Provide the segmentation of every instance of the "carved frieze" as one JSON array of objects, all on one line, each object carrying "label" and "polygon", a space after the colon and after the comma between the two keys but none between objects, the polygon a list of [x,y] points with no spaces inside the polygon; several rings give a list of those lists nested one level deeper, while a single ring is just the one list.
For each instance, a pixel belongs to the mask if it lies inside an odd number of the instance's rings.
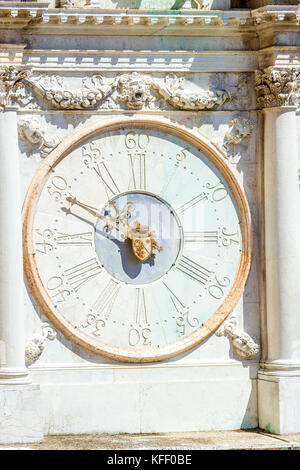
[{"label": "carved frieze", "polygon": [[25,351],[25,363],[27,367],[33,364],[40,357],[46,346],[48,340],[54,340],[56,336],[56,332],[52,326],[46,322],[41,325],[41,332],[33,334],[26,342]]},{"label": "carved frieze", "polygon": [[[112,109],[146,110],[151,109],[172,109],[190,111],[206,110],[229,106],[235,109],[241,109],[249,104],[249,86],[247,74],[216,74],[210,77],[208,84],[203,88],[201,84],[193,82],[173,73],[163,76],[152,76],[135,72],[116,76],[105,77],[99,74],[81,79],[75,79],[71,86],[64,76],[59,75],[31,74],[29,70],[19,70],[11,66],[2,69],[0,73],[0,83],[2,110],[6,103],[14,103],[30,109],[42,107],[44,102],[47,108],[62,110]],[[77,86],[73,86],[75,81]]]},{"label": "carved frieze", "polygon": [[18,134],[20,139],[30,144],[34,147],[38,149],[42,158],[46,157],[58,144],[60,140],[57,136],[53,136],[47,137],[44,128],[38,120],[34,118],[23,118],[18,121]]},{"label": "carved frieze", "polygon": [[293,68],[283,69],[278,69],[268,68],[263,71],[257,71],[255,75],[255,89],[257,97],[257,105],[258,109],[285,106],[298,106],[300,99],[300,71]]},{"label": "carved frieze", "polygon": [[230,339],[234,350],[237,355],[243,359],[249,359],[257,355],[260,349],[258,344],[252,339],[250,335],[243,331],[237,328],[237,319],[235,315],[232,315],[219,329],[216,333],[217,337],[226,336]]}]

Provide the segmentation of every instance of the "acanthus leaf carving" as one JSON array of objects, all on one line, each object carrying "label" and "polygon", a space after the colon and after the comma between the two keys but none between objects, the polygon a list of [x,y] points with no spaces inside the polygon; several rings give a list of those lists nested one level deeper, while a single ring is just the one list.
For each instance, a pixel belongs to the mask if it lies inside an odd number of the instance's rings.
[{"label": "acanthus leaf carving", "polygon": [[237,318],[235,315],[231,315],[231,317],[220,327],[216,333],[216,336],[220,337],[223,336],[227,336],[231,341],[233,347],[236,354],[243,359],[249,359],[257,355],[260,350],[259,346],[249,334],[237,328]]},{"label": "acanthus leaf carving", "polygon": [[56,136],[46,137],[45,131],[43,127],[37,119],[33,118],[23,118],[18,121],[18,134],[20,139],[32,145],[33,146],[37,146],[40,151],[40,154],[42,158],[46,157],[58,144],[61,140]]},{"label": "acanthus leaf carving", "polygon": [[270,67],[262,71],[257,71],[255,75],[255,80],[254,84],[257,97],[257,105],[258,109],[274,107],[289,106],[298,106],[300,101],[300,71],[294,68],[280,69],[274,69]]},{"label": "acanthus leaf carving", "polygon": [[33,364],[40,357],[46,346],[48,340],[54,340],[56,337],[56,332],[52,326],[46,322],[41,325],[41,333],[35,333],[27,340],[25,348],[25,363],[27,367]]}]

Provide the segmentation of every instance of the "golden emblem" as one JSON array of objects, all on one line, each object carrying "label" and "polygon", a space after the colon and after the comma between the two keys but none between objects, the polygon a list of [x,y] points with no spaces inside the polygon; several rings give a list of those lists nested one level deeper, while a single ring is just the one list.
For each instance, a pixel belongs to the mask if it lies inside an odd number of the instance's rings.
[{"label": "golden emblem", "polygon": [[88,205],[78,201],[75,197],[67,197],[66,200],[71,203],[79,206],[98,218],[107,222],[104,228],[105,232],[109,234],[113,230],[120,232],[124,237],[131,240],[132,248],[133,253],[138,260],[142,262],[146,261],[154,255],[153,251],[157,249],[158,253],[164,249],[156,243],[154,230],[151,232],[148,225],[141,225],[137,220],[130,225],[129,220],[131,213],[134,209],[134,205],[129,202],[124,209],[120,210],[116,207],[115,202],[111,201],[108,205],[114,212],[114,214],[104,215],[100,214],[96,209]]}]

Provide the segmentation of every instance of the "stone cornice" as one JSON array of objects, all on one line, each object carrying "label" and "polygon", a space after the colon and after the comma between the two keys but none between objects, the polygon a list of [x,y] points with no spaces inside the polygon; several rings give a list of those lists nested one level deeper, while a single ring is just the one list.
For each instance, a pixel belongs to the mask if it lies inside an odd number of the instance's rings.
[{"label": "stone cornice", "polygon": [[255,80],[254,84],[257,97],[257,107],[258,109],[288,106],[298,106],[300,99],[300,69],[291,68],[277,69],[270,67],[262,71],[257,71],[255,75]]},{"label": "stone cornice", "polygon": [[70,33],[74,34],[121,35],[145,34],[174,35],[183,34],[187,36],[191,35],[212,34],[223,35],[231,31],[255,33],[256,28],[273,27],[299,27],[299,11],[296,6],[268,6],[253,10],[229,10],[225,11],[203,10],[158,11],[136,10],[102,10],[95,8],[48,8],[48,3],[26,2],[0,2],[0,29],[21,29],[40,34],[44,34],[53,32],[63,34]]}]

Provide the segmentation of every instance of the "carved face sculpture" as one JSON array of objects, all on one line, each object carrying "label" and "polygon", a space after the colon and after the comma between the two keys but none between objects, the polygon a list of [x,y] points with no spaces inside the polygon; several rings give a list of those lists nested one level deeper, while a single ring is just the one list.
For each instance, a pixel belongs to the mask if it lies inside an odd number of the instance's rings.
[{"label": "carved face sculpture", "polygon": [[25,271],[30,288],[41,309],[68,338],[93,352],[124,361],[154,361],[170,357],[192,348],[212,334],[232,311],[243,291],[250,268],[250,218],[247,202],[225,159],[218,150],[181,127],[164,120],[131,117],[86,127],[63,141],[47,158],[35,177],[28,192],[24,206],[24,247]]},{"label": "carved face sculpture", "polygon": [[143,77],[138,74],[134,72],[130,75],[123,76],[119,79],[118,84],[120,94],[118,98],[119,101],[125,104],[127,108],[137,110],[141,109],[142,107],[150,102],[152,98],[150,92],[151,80]]}]

